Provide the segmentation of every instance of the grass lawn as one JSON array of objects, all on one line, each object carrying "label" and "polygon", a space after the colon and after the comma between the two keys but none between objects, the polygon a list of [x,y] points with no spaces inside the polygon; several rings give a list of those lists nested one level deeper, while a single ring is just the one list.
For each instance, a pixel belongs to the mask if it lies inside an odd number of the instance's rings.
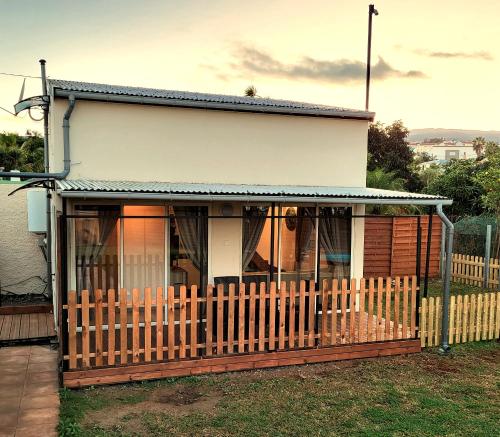
[{"label": "grass lawn", "polygon": [[[484,293],[485,291],[492,292],[497,290],[486,290],[482,287],[471,285],[451,282],[450,287],[451,294],[456,296],[460,295],[473,294]],[[443,290],[442,285],[442,281],[439,279],[429,279],[428,294],[429,297],[434,296],[442,296]],[[422,277],[421,282],[421,294],[423,297],[424,280]]]},{"label": "grass lawn", "polygon": [[216,375],[169,379],[157,381],[77,390],[61,390],[60,435],[105,436],[163,436],[167,435],[234,436],[255,436],[410,435],[426,436],[441,435],[498,435],[500,419],[500,345],[495,342],[477,342],[454,347],[450,357],[441,357],[432,349],[414,355],[342,362]]}]

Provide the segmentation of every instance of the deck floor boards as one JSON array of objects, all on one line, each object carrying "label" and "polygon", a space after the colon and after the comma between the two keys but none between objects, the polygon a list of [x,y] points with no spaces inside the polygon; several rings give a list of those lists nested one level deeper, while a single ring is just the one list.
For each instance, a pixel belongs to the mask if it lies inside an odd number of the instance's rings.
[{"label": "deck floor boards", "polygon": [[0,342],[11,341],[49,338],[55,336],[54,317],[52,313],[33,313],[31,314],[18,314],[0,315]]}]

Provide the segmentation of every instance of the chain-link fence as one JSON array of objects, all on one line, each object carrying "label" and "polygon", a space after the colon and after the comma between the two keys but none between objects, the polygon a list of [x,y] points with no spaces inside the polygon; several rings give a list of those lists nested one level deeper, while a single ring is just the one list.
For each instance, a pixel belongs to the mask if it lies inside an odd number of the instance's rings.
[{"label": "chain-link fence", "polygon": [[491,226],[490,254],[491,258],[499,258],[499,239],[500,235],[498,231],[497,219],[493,216],[477,216],[475,217],[466,217],[459,220],[455,225],[454,253],[466,255],[484,257],[486,252],[487,228],[489,224]]}]

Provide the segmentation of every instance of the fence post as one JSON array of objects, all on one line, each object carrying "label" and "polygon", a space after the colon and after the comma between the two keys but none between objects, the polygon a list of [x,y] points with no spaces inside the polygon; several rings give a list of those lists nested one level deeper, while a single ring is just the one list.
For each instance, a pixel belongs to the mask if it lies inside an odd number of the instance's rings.
[{"label": "fence post", "polygon": [[485,245],[484,268],[484,288],[488,289],[489,285],[489,275],[490,261],[491,239],[492,227],[491,225],[487,225],[486,232]]}]

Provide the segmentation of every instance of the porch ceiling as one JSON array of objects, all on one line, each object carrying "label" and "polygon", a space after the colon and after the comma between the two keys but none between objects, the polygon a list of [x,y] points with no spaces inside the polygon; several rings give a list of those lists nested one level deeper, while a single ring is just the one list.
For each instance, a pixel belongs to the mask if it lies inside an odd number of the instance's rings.
[{"label": "porch ceiling", "polygon": [[444,197],[415,193],[359,187],[311,186],[289,185],[258,185],[183,183],[79,180],[62,180],[57,182],[58,191],[63,197],[96,198],[160,199],[169,200],[187,200],[256,201],[275,201],[328,203],[343,202],[365,204],[373,203],[382,204],[393,204],[446,205],[452,204],[452,200]]}]

